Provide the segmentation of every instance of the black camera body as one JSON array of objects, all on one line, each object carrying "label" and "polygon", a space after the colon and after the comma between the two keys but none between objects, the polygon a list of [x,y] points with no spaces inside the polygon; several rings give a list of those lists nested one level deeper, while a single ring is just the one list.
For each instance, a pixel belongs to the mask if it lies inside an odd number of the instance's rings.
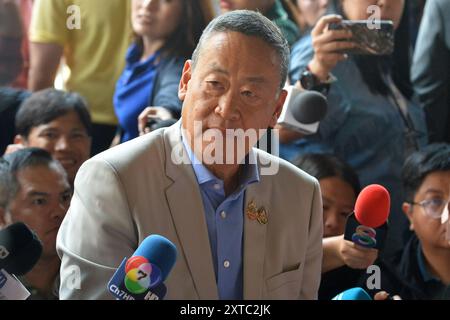
[{"label": "black camera body", "polygon": [[148,116],[146,125],[145,127],[152,131],[165,127],[168,127],[176,123],[179,120],[174,119],[162,120],[161,118],[149,117]]}]

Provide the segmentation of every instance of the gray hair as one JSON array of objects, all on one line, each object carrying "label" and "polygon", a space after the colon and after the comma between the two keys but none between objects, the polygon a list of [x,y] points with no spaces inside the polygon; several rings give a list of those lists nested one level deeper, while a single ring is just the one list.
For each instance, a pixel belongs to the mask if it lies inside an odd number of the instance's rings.
[{"label": "gray hair", "polygon": [[284,87],[287,78],[290,56],[290,51],[288,43],[278,27],[275,24],[258,12],[246,10],[236,10],[221,15],[211,21],[204,31],[194,52],[192,58],[192,67],[195,68],[200,55],[201,49],[208,38],[215,33],[226,32],[237,32],[249,36],[253,36],[262,40],[275,50],[280,62],[280,77],[281,75],[280,90]]}]

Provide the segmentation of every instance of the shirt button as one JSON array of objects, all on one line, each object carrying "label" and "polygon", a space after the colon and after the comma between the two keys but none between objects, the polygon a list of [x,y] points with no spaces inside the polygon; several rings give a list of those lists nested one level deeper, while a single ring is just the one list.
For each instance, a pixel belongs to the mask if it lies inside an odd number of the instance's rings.
[{"label": "shirt button", "polygon": [[225,211],[222,211],[220,214],[223,219],[224,219],[228,216],[227,215]]},{"label": "shirt button", "polygon": [[230,262],[227,260],[224,261],[224,266],[225,268],[229,268],[230,266]]}]

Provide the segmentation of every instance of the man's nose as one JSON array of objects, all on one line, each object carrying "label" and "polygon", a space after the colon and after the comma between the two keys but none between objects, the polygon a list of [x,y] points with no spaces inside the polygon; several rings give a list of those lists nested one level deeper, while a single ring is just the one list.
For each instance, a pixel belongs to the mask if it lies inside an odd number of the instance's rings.
[{"label": "man's nose", "polygon": [[239,120],[240,116],[239,109],[237,102],[237,100],[232,93],[229,93],[221,98],[217,107],[216,108],[216,113],[217,113],[225,120],[235,121]]},{"label": "man's nose", "polygon": [[57,151],[64,150],[68,149],[69,145],[69,142],[67,137],[65,136],[61,136],[57,141],[55,147],[55,148]]}]

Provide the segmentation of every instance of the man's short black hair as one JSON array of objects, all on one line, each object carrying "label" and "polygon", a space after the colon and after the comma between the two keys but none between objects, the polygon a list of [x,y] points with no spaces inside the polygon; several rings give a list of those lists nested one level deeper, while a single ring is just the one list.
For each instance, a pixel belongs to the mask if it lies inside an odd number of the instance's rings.
[{"label": "man's short black hair", "polygon": [[405,200],[412,202],[416,193],[429,173],[441,171],[450,171],[450,144],[442,143],[438,143],[429,145],[421,150],[410,155],[405,162],[402,172],[402,180],[405,193]]},{"label": "man's short black hair", "polygon": [[0,158],[0,207],[7,208],[10,202],[16,195],[20,188],[17,178],[17,173],[29,167],[41,166],[52,167],[59,171],[62,175],[66,176],[66,173],[64,169],[58,161],[52,158],[51,154],[45,150],[38,148],[25,148],[6,155],[2,158]]},{"label": "man's short black hair", "polygon": [[88,135],[91,136],[92,128],[92,124],[90,114],[86,102],[79,94],[71,92],[67,92],[54,89],[46,89],[32,94],[29,98],[24,101],[19,110],[15,119],[16,133],[20,135],[26,139],[33,128],[50,122],[72,111],[76,112]]}]

